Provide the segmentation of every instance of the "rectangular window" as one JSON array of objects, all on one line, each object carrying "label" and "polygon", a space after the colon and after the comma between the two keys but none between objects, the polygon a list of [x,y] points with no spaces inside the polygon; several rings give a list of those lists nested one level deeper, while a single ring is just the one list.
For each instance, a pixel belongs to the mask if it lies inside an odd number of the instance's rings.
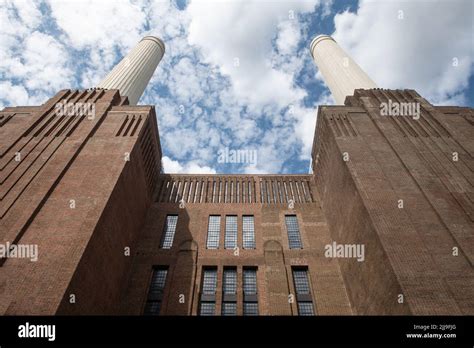
[{"label": "rectangular window", "polygon": [[257,283],[257,268],[244,267],[243,272],[243,290],[244,294],[243,303],[243,314],[246,316],[255,315],[259,315],[258,306]]},{"label": "rectangular window", "polygon": [[167,215],[163,232],[160,248],[166,249],[170,249],[172,246],[176,229],[178,217],[178,215]]},{"label": "rectangular window", "polygon": [[223,277],[223,287],[222,310],[222,315],[237,315],[237,300],[236,296],[237,288],[237,271],[235,267],[231,268],[224,268]]},{"label": "rectangular window", "polygon": [[214,268],[205,267],[207,268],[203,268],[202,283],[202,287],[200,303],[200,315],[204,316],[209,315],[215,315],[215,297],[217,285],[217,268],[213,267]]},{"label": "rectangular window", "polygon": [[219,247],[220,225],[220,216],[218,215],[213,215],[209,216],[208,230],[207,245],[207,249],[218,249]]},{"label": "rectangular window", "polygon": [[314,315],[314,311],[309,279],[308,275],[308,271],[307,267],[303,268],[292,268],[294,285],[295,287],[298,312],[299,316],[309,316]]},{"label": "rectangular window", "polygon": [[256,245],[255,244],[255,237],[254,220],[254,216],[243,216],[243,222],[242,226],[243,234],[243,248],[246,249],[255,249]]},{"label": "rectangular window", "polygon": [[233,316],[237,315],[237,303],[235,302],[223,302],[222,305],[222,315],[225,316]]},{"label": "rectangular window", "polygon": [[200,311],[200,315],[203,316],[214,316],[215,314],[215,302],[201,302]]},{"label": "rectangular window", "polygon": [[217,283],[217,269],[215,268],[205,268],[204,270],[203,279],[203,283],[202,292],[205,294],[209,294],[214,295],[216,291]]},{"label": "rectangular window", "polygon": [[225,238],[224,245],[225,249],[233,249],[238,246],[237,245],[237,229],[238,231],[237,222],[237,216],[226,216],[226,223]]},{"label": "rectangular window", "polygon": [[161,308],[163,293],[165,288],[167,275],[168,271],[167,267],[157,267],[153,269],[152,279],[150,285],[146,304],[145,309],[145,315],[159,315]]},{"label": "rectangular window", "polygon": [[301,239],[300,234],[298,223],[296,215],[286,215],[285,218],[286,225],[287,229],[289,244],[289,248],[292,249],[301,249],[302,247]]}]

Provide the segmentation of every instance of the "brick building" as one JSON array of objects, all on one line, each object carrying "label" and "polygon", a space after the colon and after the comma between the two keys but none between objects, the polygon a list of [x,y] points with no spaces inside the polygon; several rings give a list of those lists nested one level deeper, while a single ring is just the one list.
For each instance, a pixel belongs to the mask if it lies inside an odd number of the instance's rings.
[{"label": "brick building", "polygon": [[[0,112],[0,162],[1,170],[0,245],[38,246],[38,260],[4,256],[0,261],[0,314],[48,314],[274,315],[429,314],[474,314],[474,253],[473,196],[474,110],[467,107],[435,107],[412,90],[359,89],[357,80],[346,80],[349,92],[342,91],[344,105],[319,107],[312,158],[313,175],[178,175],[162,173],[160,141],[154,106],[134,106],[164,53],[164,46],[158,38],[147,37],[124,59],[98,87],[90,90],[62,90],[40,107],[8,107]],[[420,103],[420,118],[380,116],[380,104],[388,101]],[[327,251],[332,244],[365,247],[360,259],[345,254],[328,256]],[[57,113],[57,105],[93,105],[93,118],[76,110],[69,116]],[[321,56],[312,55],[324,73],[324,48],[321,44]],[[319,39],[310,46],[313,54],[321,41],[332,46],[332,41]],[[326,77],[329,83],[341,84],[338,77]]]}]

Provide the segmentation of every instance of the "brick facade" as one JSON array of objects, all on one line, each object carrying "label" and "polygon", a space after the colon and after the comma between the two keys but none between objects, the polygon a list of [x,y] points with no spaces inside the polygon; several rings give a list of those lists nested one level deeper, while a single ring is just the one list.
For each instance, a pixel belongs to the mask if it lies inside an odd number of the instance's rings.
[{"label": "brick facade", "polygon": [[[26,314],[144,314],[154,266],[165,266],[168,270],[160,311],[164,315],[197,315],[202,294],[202,267],[217,267],[217,286],[214,298],[216,315],[222,313],[222,273],[225,267],[237,267],[236,314],[243,314],[243,269],[256,266],[258,308],[261,315],[298,315],[297,297],[292,274],[293,267],[307,267],[310,284],[310,297],[317,315],[378,314],[474,314],[473,225],[474,112],[470,108],[434,107],[412,90],[357,90],[344,106],[324,106],[319,108],[313,153],[313,175],[161,175],[161,151],[154,107],[131,105],[114,90],[61,91],[42,106],[6,108],[0,112],[1,194],[0,243],[37,244],[39,252],[38,262],[12,258],[0,260],[0,313],[5,315]],[[380,116],[379,105],[388,100],[420,102],[422,112],[420,120]],[[334,241],[341,244],[358,244],[365,246],[365,260],[325,257],[325,247]],[[55,108],[58,102],[95,104],[95,117],[56,115]],[[224,248],[225,215],[237,215],[238,226],[237,241],[238,251]],[[209,215],[221,215],[219,249],[206,249]],[[284,215],[296,215],[303,249],[290,249]],[[254,216],[256,249],[243,249],[242,216]],[[179,215],[171,249],[159,248],[167,215]]]},{"label": "brick facade", "polygon": [[[332,237],[342,243],[362,243],[366,245],[366,262],[357,263],[340,258],[340,265],[354,312],[358,314],[474,314],[474,286],[473,255],[474,250],[473,197],[474,142],[473,109],[457,107],[434,107],[412,90],[356,90],[354,96],[346,98],[346,106],[324,106],[319,109],[317,129],[313,150],[313,161],[316,186],[321,196],[321,204],[330,228]],[[397,102],[418,102],[421,106],[420,118],[380,116],[380,103],[390,100]],[[399,294],[404,296],[404,303],[398,303]],[[457,248],[459,255],[453,255],[453,248]],[[349,160],[344,161],[344,152]]]}]

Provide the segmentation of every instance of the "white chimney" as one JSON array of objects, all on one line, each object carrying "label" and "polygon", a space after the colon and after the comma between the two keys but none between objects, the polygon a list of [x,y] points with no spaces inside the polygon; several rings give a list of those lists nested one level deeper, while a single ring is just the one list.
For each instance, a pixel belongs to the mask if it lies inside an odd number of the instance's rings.
[{"label": "white chimney", "polygon": [[318,67],[322,74],[326,84],[335,100],[336,104],[344,104],[345,96],[352,96],[355,89],[368,89],[377,88],[377,86],[370,78],[349,55],[344,52],[331,36],[325,35],[319,35],[313,39],[310,45],[310,50],[314,61]]},{"label": "white chimney", "polygon": [[121,96],[127,96],[129,100],[129,105],[136,105],[152,76],[156,68],[164,55],[165,49],[164,43],[159,38],[152,36],[146,36],[128,53],[98,85],[97,88],[112,89],[118,89]]}]

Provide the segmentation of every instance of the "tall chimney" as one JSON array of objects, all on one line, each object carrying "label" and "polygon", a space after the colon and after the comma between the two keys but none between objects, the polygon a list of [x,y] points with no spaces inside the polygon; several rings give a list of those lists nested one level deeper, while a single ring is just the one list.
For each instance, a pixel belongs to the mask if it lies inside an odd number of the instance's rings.
[{"label": "tall chimney", "polygon": [[121,96],[127,96],[129,100],[129,105],[136,105],[152,76],[156,68],[164,55],[165,49],[164,43],[159,38],[152,36],[146,36],[128,53],[98,85],[97,88],[112,89],[119,89]]},{"label": "tall chimney", "polygon": [[313,39],[310,45],[311,53],[314,61],[323,75],[326,84],[335,100],[336,104],[344,104],[345,96],[352,96],[356,88],[368,89],[377,88],[377,86],[371,79],[349,55],[347,55],[331,36],[325,35],[319,35]]}]

